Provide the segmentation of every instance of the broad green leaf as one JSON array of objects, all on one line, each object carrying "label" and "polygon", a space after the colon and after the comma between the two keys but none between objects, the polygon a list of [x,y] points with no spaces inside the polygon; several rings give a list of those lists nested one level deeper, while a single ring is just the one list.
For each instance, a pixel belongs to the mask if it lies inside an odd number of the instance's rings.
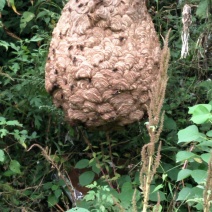
[{"label": "broad green leaf", "polygon": [[192,125],[184,129],[179,131],[178,134],[178,143],[185,142],[189,142],[198,140],[198,138],[202,135],[199,132],[199,131],[196,125]]},{"label": "broad green leaf", "polygon": [[65,212],[89,212],[87,209],[78,207],[74,207],[76,208],[73,208]]},{"label": "broad green leaf", "polygon": [[194,123],[198,124],[202,124],[208,121],[211,117],[211,112],[210,114],[211,109],[211,105],[207,104],[208,105],[204,104],[206,105],[197,105],[192,113],[193,114],[191,119]]},{"label": "broad green leaf", "polygon": [[133,191],[134,192],[133,188],[132,187],[132,183],[130,182],[125,182],[122,186],[121,190],[122,192],[126,192]]},{"label": "broad green leaf", "polygon": [[27,12],[24,12],[21,18],[20,25],[21,32],[25,27],[26,27],[27,23],[31,21],[35,16],[34,13],[26,11]]},{"label": "broad green leaf", "polygon": [[56,198],[54,194],[53,194],[49,196],[48,197],[48,206],[51,207],[58,203],[58,199]]},{"label": "broad green leaf", "polygon": [[120,199],[121,203],[121,204],[124,208],[128,208],[130,206],[131,202],[130,199],[131,201],[134,191],[134,189],[132,187],[132,183],[130,182],[126,182],[122,185],[121,192],[120,194],[119,192],[118,199]]},{"label": "broad green leaf", "polygon": [[[199,105],[195,105],[191,107],[189,107],[188,115],[189,114],[194,114],[196,110],[199,111],[200,110],[201,112],[201,108],[204,108],[206,109],[206,113],[209,111],[211,111],[212,107],[210,104],[197,104]],[[203,109],[203,113],[205,110]]]},{"label": "broad green leaf", "polygon": [[178,197],[176,201],[184,201],[188,199],[191,194],[192,190],[191,188],[185,187],[183,188],[181,188],[183,189],[179,192]]},{"label": "broad green leaf", "polygon": [[86,171],[88,172],[85,172],[79,176],[79,182],[81,186],[85,186],[90,184],[94,179],[95,173],[91,171]]},{"label": "broad green leaf", "polygon": [[201,157],[206,163],[210,163],[209,162],[211,155],[210,153],[205,153],[201,155]]},{"label": "broad green leaf", "polygon": [[6,2],[6,0],[0,0],[0,12],[3,10]]},{"label": "broad green leaf", "polygon": [[76,169],[80,169],[87,168],[89,164],[89,160],[87,159],[83,159],[79,161],[78,161],[76,165],[75,166]]},{"label": "broad green leaf", "polygon": [[181,151],[177,153],[176,158],[176,162],[182,162],[186,160],[188,160],[192,158],[196,157],[196,155],[194,153],[186,151]]},{"label": "broad green leaf", "polygon": [[212,137],[212,130],[211,130],[206,133],[206,134],[208,137]]},{"label": "broad green leaf", "polygon": [[191,174],[192,177],[196,183],[200,184],[205,182],[206,180],[207,175],[207,171],[203,170],[193,170]]},{"label": "broad green leaf", "polygon": [[192,172],[192,170],[187,169],[184,169],[180,170],[178,174],[177,181],[183,180],[184,179],[190,176]]},{"label": "broad green leaf", "polygon": [[18,126],[22,127],[24,125],[20,124],[17,120],[10,120],[12,121],[8,121],[5,123],[9,126]]},{"label": "broad green leaf", "polygon": [[21,173],[20,169],[20,165],[18,161],[14,160],[11,160],[10,162],[9,169],[13,172],[19,174]]},{"label": "broad green leaf", "polygon": [[101,171],[100,168],[99,169],[96,165],[96,163],[92,165],[92,171],[98,175]]},{"label": "broad green leaf", "polygon": [[205,146],[212,147],[212,140],[209,140],[201,142],[196,146],[203,146],[201,147]]},{"label": "broad green leaf", "polygon": [[5,158],[5,155],[3,150],[1,148],[0,151],[0,162],[4,162]]}]

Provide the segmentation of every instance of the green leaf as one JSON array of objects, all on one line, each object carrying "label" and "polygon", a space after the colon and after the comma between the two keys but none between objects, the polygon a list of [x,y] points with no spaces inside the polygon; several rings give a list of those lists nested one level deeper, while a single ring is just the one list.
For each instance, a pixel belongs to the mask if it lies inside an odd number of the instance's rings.
[{"label": "green leaf", "polygon": [[176,130],[177,128],[176,122],[171,118],[170,118],[167,116],[165,116],[164,123],[164,130],[171,131],[172,130]]},{"label": "green leaf", "polygon": [[207,171],[203,170],[193,170],[191,174],[192,177],[196,183],[200,184],[205,182],[206,180],[207,175]]},{"label": "green leaf", "polygon": [[0,129],[0,138],[2,138],[8,134],[9,132],[5,129]]},{"label": "green leaf", "polygon": [[23,127],[22,123],[21,125],[17,120],[10,120],[12,121],[8,121],[5,123],[9,126],[18,126]]},{"label": "green leaf", "polygon": [[208,137],[212,137],[212,130],[211,130],[206,133],[206,134]]},{"label": "green leaf", "polygon": [[183,161],[188,160],[192,158],[197,157],[194,153],[186,151],[181,151],[177,153],[176,158],[176,162],[185,162]]},{"label": "green leaf", "polygon": [[199,147],[200,145],[200,147],[203,146],[201,147],[205,146],[212,147],[212,140],[206,140],[208,141],[204,141],[198,144],[197,146]]},{"label": "green leaf", "polygon": [[[9,49],[7,48],[11,45],[9,43],[4,41],[0,40],[0,46],[2,46],[7,50]],[[1,2],[0,4],[0,8],[1,8]],[[1,1],[2,0],[0,0],[0,1]],[[2,10],[0,10],[0,11],[1,11]]]},{"label": "green leaf", "polygon": [[160,185],[156,186],[152,192],[153,193],[161,189],[162,187],[163,189],[163,185],[161,183]]},{"label": "green leaf", "polygon": [[87,168],[89,164],[89,160],[87,159],[83,159],[79,161],[78,161],[76,165],[75,166],[76,169],[80,169]]},{"label": "green leaf", "polygon": [[87,209],[78,207],[74,207],[76,208],[73,208],[65,212],[89,212]]},{"label": "green leaf", "polygon": [[5,125],[6,123],[6,119],[4,117],[0,117],[0,125]]},{"label": "green leaf", "polygon": [[187,187],[185,187],[179,192],[178,197],[176,201],[184,201],[188,199],[191,193],[192,189]]},{"label": "green leaf", "polygon": [[86,171],[88,172],[85,172],[79,176],[79,182],[81,186],[85,186],[90,184],[94,179],[95,174],[93,173],[95,172],[90,171]]},{"label": "green leaf", "polygon": [[185,142],[189,142],[198,140],[198,138],[202,135],[199,132],[199,131],[196,125],[192,125],[184,129],[179,131],[178,134],[178,143]]},{"label": "green leaf", "polygon": [[48,182],[44,184],[43,187],[46,191],[47,190],[51,188],[53,184],[52,182]]},{"label": "green leaf", "polygon": [[191,107],[189,107],[188,115],[189,114],[194,114],[196,110],[199,111],[201,111],[201,108],[204,108],[202,110],[204,114],[204,111],[206,111],[206,113],[211,110],[212,106],[209,104],[197,104],[199,105],[195,105]]},{"label": "green leaf", "polygon": [[97,167],[96,164],[93,164],[92,167],[92,171],[98,175],[101,171],[100,168]]},{"label": "green leaf", "polygon": [[208,12],[208,0],[201,0],[196,11],[196,15],[200,17],[201,18],[206,18],[208,13],[207,10]]},{"label": "green leaf", "polygon": [[9,4],[10,4],[13,10],[16,14],[21,15],[17,10],[15,6],[15,4],[14,0],[9,0]]},{"label": "green leaf", "polygon": [[200,105],[196,105],[196,107],[192,110],[191,110],[193,115],[191,119],[194,123],[198,124],[202,124],[208,121],[211,117],[211,112],[210,114],[211,109],[211,105],[207,104],[202,104]]},{"label": "green leaf", "polygon": [[54,184],[54,186],[53,184],[51,188],[52,190],[53,191],[57,190],[59,186]]},{"label": "green leaf", "polygon": [[153,208],[153,212],[161,212],[162,210],[162,206],[159,204],[160,205],[156,204]]},{"label": "green leaf", "polygon": [[58,189],[54,191],[54,194],[57,199],[61,196],[62,192],[62,190],[60,189]]},{"label": "green leaf", "polygon": [[206,163],[210,163],[209,162],[211,155],[210,153],[205,153],[201,155],[201,157]]},{"label": "green leaf", "polygon": [[38,36],[39,35],[37,35],[33,36],[30,40],[32,42],[37,42],[43,40],[43,38]]},{"label": "green leaf", "polygon": [[21,31],[26,27],[27,23],[31,21],[35,16],[34,13],[26,11],[26,12],[23,13],[21,19],[20,23],[20,27]]},{"label": "green leaf", "polygon": [[20,165],[18,161],[14,160],[11,160],[10,162],[9,169],[13,172],[19,174],[21,173],[20,169]]},{"label": "green leaf", "polygon": [[166,198],[165,193],[159,190],[159,191],[152,193],[152,190],[156,189],[155,188],[155,186],[151,186],[151,192],[150,190],[151,194],[150,192],[149,199],[152,201],[157,202],[158,200],[158,194],[160,197],[160,201],[162,201],[166,200]]},{"label": "green leaf", "polygon": [[184,170],[180,170],[178,174],[177,181],[183,180],[184,179],[190,176],[192,172],[192,170],[186,169],[182,169]]},{"label": "green leaf", "polygon": [[3,10],[6,2],[6,0],[0,0],[0,12]]},{"label": "green leaf", "polygon": [[58,203],[58,199],[56,198],[54,194],[53,194],[49,196],[48,197],[48,206],[51,207]]},{"label": "green leaf", "polygon": [[0,151],[0,162],[4,162],[5,158],[5,155],[3,150],[1,148]]}]

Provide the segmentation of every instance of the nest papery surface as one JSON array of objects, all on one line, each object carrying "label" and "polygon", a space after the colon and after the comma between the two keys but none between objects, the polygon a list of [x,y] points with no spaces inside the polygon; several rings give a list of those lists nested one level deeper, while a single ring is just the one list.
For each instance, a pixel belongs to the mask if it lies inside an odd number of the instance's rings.
[{"label": "nest papery surface", "polygon": [[160,45],[150,16],[143,0],[127,0],[123,1],[117,0],[71,0],[65,5],[60,18],[54,30],[46,65],[45,86],[47,91],[53,95],[54,104],[58,107],[62,107],[70,124],[77,124],[82,123],[90,127],[109,125],[113,123],[121,126],[132,123],[141,119],[146,111],[146,106],[150,102],[148,92],[154,84],[159,72]]}]

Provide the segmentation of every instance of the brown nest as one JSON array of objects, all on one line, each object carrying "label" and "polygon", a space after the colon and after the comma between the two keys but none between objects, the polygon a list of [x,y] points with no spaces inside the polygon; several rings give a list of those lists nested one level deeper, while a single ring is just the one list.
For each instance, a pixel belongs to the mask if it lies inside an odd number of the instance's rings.
[{"label": "brown nest", "polygon": [[65,112],[67,120],[71,125],[82,123],[87,126],[92,127],[115,124],[121,126],[132,123],[141,119],[146,111],[146,106],[150,102],[148,92],[154,84],[159,72],[160,46],[152,21],[145,4],[145,0],[71,0],[65,5],[58,23],[54,30],[46,65],[46,71],[45,82],[46,90],[53,95],[54,104],[58,107],[62,107]]}]

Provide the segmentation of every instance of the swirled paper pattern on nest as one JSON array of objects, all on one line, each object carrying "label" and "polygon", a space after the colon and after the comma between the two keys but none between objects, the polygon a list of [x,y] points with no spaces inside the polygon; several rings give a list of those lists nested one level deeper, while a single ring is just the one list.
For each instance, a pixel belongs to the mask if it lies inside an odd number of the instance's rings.
[{"label": "swirled paper pattern on nest", "polygon": [[151,18],[147,11],[145,0],[71,0],[65,5],[58,23],[54,30],[46,65],[45,86],[47,91],[53,95],[53,101],[57,107],[62,107],[65,112],[67,119],[71,125],[82,123],[91,127],[106,125],[110,124],[123,125],[129,124],[139,120],[142,118],[146,109],[144,105],[149,103],[149,97],[148,92],[154,84],[159,72],[160,46]]}]

